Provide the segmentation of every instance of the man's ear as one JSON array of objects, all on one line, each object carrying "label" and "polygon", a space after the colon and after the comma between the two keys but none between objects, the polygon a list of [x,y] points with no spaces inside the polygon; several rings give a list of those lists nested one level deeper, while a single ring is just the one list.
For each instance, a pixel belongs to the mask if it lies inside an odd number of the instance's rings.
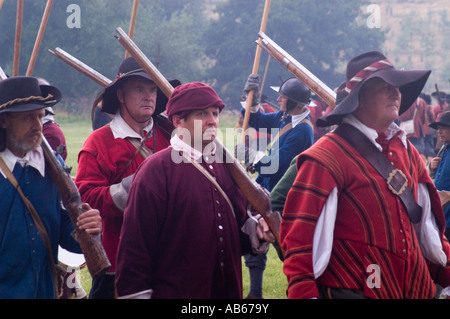
[{"label": "man's ear", "polygon": [[173,124],[175,128],[177,128],[181,126],[183,119],[178,115],[176,114],[172,116],[172,124]]},{"label": "man's ear", "polygon": [[6,114],[0,114],[0,128],[2,128],[6,129],[6,125],[7,127],[6,122],[7,122],[6,119]]},{"label": "man's ear", "polygon": [[117,88],[116,94],[119,101],[119,102],[123,104],[124,102],[124,96],[123,91],[120,87],[118,90]]}]

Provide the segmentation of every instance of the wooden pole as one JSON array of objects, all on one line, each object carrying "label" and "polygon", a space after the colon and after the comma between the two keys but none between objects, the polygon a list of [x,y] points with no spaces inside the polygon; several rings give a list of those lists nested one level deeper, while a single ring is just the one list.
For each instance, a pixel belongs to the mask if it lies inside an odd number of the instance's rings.
[{"label": "wooden pole", "polygon": [[[245,133],[247,129],[250,115],[250,109],[252,104],[254,92],[253,90],[248,93],[246,104],[246,108],[243,123],[242,129],[241,142],[244,143],[245,141]],[[260,32],[265,32],[271,0],[266,0],[262,19],[260,28]],[[252,74],[257,74],[260,60],[261,51],[261,47],[259,44],[256,49],[253,67]],[[258,42],[261,42],[261,39],[258,39]]]},{"label": "wooden pole", "polygon": [[40,47],[43,37],[48,20],[50,14],[51,8],[53,4],[53,0],[48,0],[45,9],[37,36],[35,43],[30,60],[26,74],[27,76],[31,76],[32,74]]},{"label": "wooden pole", "polygon": [[[134,0],[133,3],[132,14],[130,19],[129,34],[130,39],[133,39],[134,35],[135,26],[136,22],[137,13],[138,9],[139,0]],[[125,58],[129,57],[130,55],[128,51],[126,50],[125,54]]]},{"label": "wooden pole", "polygon": [[14,49],[13,70],[12,75],[14,76],[18,76],[19,74],[20,52],[21,42],[22,25],[23,17],[23,9],[24,1],[22,0],[17,0],[17,12],[16,21],[15,42]]},{"label": "wooden pole", "polygon": [[4,0],[0,0],[0,12],[2,8],[2,7],[4,3]]}]

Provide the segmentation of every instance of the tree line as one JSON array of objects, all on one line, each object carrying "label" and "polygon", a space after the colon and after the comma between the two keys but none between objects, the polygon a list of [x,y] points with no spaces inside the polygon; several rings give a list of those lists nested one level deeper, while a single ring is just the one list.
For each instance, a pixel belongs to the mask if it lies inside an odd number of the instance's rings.
[{"label": "tree line", "polygon": [[[166,77],[176,78],[183,82],[201,81],[212,85],[230,108],[238,108],[240,96],[247,76],[251,73],[265,0],[189,0],[140,0],[133,40]],[[366,21],[368,14],[363,7],[368,5],[362,0],[278,0],[271,3],[266,30],[266,34],[331,88],[337,87],[344,78],[343,65],[354,55],[370,50],[380,49],[385,39],[385,33],[379,29],[367,27]],[[118,66],[125,55],[125,50],[115,38],[115,31],[118,26],[128,33],[133,0],[57,0],[53,5],[34,70],[32,75],[44,77],[51,83],[61,88],[65,97],[79,101],[83,98],[95,96],[102,88],[48,52],[58,46],[112,80],[116,77]],[[25,74],[47,0],[32,1],[25,0],[22,26],[19,75]],[[7,74],[11,74],[13,64],[17,1],[7,0],[0,11],[0,65]],[[281,82],[292,75],[275,61],[268,59],[268,55],[263,50],[259,70],[260,77],[267,69],[264,92],[271,96],[270,86],[279,86]]]}]

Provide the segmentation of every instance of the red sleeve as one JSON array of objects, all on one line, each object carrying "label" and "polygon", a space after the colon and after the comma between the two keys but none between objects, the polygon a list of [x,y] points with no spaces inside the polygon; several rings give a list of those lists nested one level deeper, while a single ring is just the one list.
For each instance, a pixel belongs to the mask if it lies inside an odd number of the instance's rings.
[{"label": "red sleeve", "polygon": [[283,214],[280,232],[280,237],[281,245],[285,250],[285,258],[283,268],[288,280],[288,298],[295,298],[306,299],[319,297],[318,290],[315,279],[312,259],[313,237],[317,222],[324,205],[331,191],[337,185],[326,168],[317,162],[307,159],[298,168],[299,170],[295,181],[291,189],[288,194]]}]

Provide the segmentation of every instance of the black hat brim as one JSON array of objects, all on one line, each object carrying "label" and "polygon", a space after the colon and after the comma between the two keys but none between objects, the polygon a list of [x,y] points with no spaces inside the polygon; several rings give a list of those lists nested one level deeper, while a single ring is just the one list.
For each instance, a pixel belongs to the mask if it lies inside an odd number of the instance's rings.
[{"label": "black hat brim", "polygon": [[431,72],[430,70],[416,70],[408,71],[398,70],[394,68],[387,68],[374,73],[366,78],[344,98],[342,100],[336,108],[334,109],[327,115],[318,119],[316,123],[318,127],[324,127],[339,124],[344,116],[351,113],[357,109],[359,105],[359,94],[360,90],[369,79],[376,78],[380,78],[392,86],[399,87],[402,96],[399,114],[403,113],[411,106],[421,93],[426,83]]},{"label": "black hat brim", "polygon": [[61,91],[57,88],[51,85],[39,85],[41,92],[42,97],[45,98],[50,95],[52,95],[52,98],[44,101],[31,100],[27,102],[21,102],[12,104],[12,105],[0,110],[0,114],[5,113],[12,113],[27,112],[36,110],[48,107],[52,107],[56,104],[61,101],[62,97]]},{"label": "black hat brim", "polygon": [[[133,76],[139,76],[154,82],[152,78],[144,71],[139,72],[131,73],[122,77],[108,86],[103,89],[99,94],[98,101],[101,99],[102,101],[102,112],[115,115],[120,107],[120,103],[117,97],[117,90],[120,86],[121,83],[125,78]],[[158,115],[165,111],[168,99],[162,91],[158,87],[157,92],[157,97],[155,110],[154,115]],[[168,81],[174,88],[182,83],[178,80],[174,79],[168,79]]]}]

